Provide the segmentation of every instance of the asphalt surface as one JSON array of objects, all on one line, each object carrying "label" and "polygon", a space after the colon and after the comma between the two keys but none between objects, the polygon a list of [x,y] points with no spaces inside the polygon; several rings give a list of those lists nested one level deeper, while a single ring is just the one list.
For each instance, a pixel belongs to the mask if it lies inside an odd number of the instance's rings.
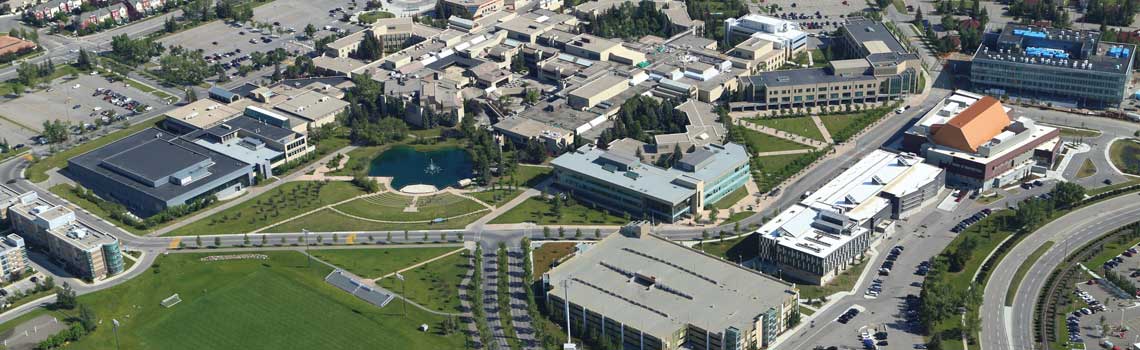
[{"label": "asphalt surface", "polygon": [[488,326],[493,334],[494,339],[487,342],[487,349],[495,350],[510,349],[506,342],[507,337],[504,329],[502,325],[502,320],[500,316],[500,308],[498,300],[498,284],[499,274],[497,249],[486,249],[485,247],[482,267],[484,274],[484,285],[480,287],[484,289],[484,311],[486,315]]},{"label": "asphalt surface", "polygon": [[1030,254],[1048,241],[1055,241],[1054,245],[1046,251],[1028,271],[1017,289],[1013,308],[1005,307],[1006,292],[1011,288],[1011,279],[999,278],[991,279],[986,286],[982,308],[983,327],[981,340],[983,349],[1033,349],[1034,344],[1033,329],[1033,310],[1038,296],[1045,287],[1045,280],[1069,252],[1107,233],[1140,219],[1140,201],[1133,193],[1094,204],[1074,211],[1044,226],[1019,242],[994,269],[992,276],[1012,276]]},{"label": "asphalt surface", "polygon": [[541,349],[534,336],[534,328],[531,322],[531,318],[528,312],[528,303],[525,288],[528,288],[523,278],[524,273],[523,268],[523,252],[521,247],[508,247],[507,255],[508,257],[508,280],[510,303],[511,322],[519,342],[523,349]]}]

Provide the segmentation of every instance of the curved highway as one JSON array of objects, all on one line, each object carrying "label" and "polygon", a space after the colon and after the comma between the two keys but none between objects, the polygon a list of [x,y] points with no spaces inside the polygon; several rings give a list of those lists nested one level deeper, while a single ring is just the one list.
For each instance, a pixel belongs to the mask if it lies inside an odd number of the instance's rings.
[{"label": "curved highway", "polygon": [[[1045,287],[1046,279],[1069,252],[1110,232],[1140,219],[1140,198],[1135,194],[1127,194],[1079,209],[1053,221],[1026,237],[1009,252],[994,269],[991,276],[1001,276],[991,279],[986,285],[981,313],[983,318],[982,337],[982,348],[987,350],[1008,349],[1034,349],[1033,325],[1033,315],[1036,299]],[[1045,252],[1027,272],[1016,291],[1016,297],[1012,307],[1005,307],[1006,292],[1011,288],[1011,278],[1020,266],[1030,255],[1047,241],[1053,241],[1054,245]]]}]

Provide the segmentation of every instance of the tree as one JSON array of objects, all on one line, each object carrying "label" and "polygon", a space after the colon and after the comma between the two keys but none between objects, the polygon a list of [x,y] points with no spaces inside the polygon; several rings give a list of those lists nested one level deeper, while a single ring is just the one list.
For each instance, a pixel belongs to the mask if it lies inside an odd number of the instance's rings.
[{"label": "tree", "polygon": [[356,51],[350,53],[350,57],[366,61],[373,61],[383,57],[383,45],[375,35],[365,35]]},{"label": "tree", "polygon": [[549,239],[551,236],[550,228],[548,227],[543,227],[543,232],[544,238]]},{"label": "tree", "polygon": [[77,305],[76,293],[73,289],[68,282],[64,282],[61,287],[57,293],[57,299],[55,305],[57,308],[64,309],[74,309]]},{"label": "tree", "polygon": [[558,231],[559,238],[565,238],[565,231],[564,227],[560,227],[559,226]]},{"label": "tree", "polygon": [[79,322],[88,333],[94,331],[97,327],[97,319],[95,314],[90,308],[85,305],[80,305],[79,308],[80,314],[79,318]]},{"label": "tree", "polygon": [[196,236],[196,247],[202,247],[202,240],[200,236]]},{"label": "tree", "polygon": [[575,231],[575,239],[581,239],[582,235],[581,229],[580,228],[576,228]]},{"label": "tree", "polygon": [[214,244],[215,247],[221,247],[222,243],[221,242],[221,238],[219,237],[215,237]]},{"label": "tree", "polygon": [[89,52],[82,48],[79,52],[76,64],[76,67],[84,71],[92,69],[94,65],[93,61]]},{"label": "tree", "polygon": [[594,235],[595,239],[599,239],[601,235],[601,230],[596,228],[594,232]]},{"label": "tree", "polygon": [[1054,202],[1056,208],[1069,208],[1079,203],[1083,200],[1085,193],[1085,188],[1077,184],[1069,182],[1060,182],[1051,190]]},{"label": "tree", "polygon": [[312,39],[314,36],[317,30],[314,25],[310,23],[309,25],[308,23],[304,29],[304,32],[306,36],[306,38]]},{"label": "tree", "polygon": [[917,25],[921,25],[923,18],[922,12],[921,8],[917,8],[916,11],[913,24]]},{"label": "tree", "polygon": [[243,235],[243,245],[248,245],[250,244],[250,240],[248,234],[249,233],[247,233]]}]

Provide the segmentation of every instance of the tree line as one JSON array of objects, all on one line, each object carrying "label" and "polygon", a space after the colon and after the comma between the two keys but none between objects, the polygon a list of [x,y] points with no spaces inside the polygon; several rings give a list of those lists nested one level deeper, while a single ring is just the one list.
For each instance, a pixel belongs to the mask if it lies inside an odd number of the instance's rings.
[{"label": "tree line", "polygon": [[599,36],[607,38],[616,38],[635,39],[642,36],[651,35],[668,38],[674,34],[674,28],[667,15],[657,9],[655,3],[647,0],[643,0],[634,5],[629,2],[623,2],[618,7],[608,10],[593,18],[588,24],[587,32]]},{"label": "tree line", "polygon": [[615,118],[613,127],[603,132],[599,137],[597,141],[599,145],[606,145],[615,140],[629,137],[647,143],[654,144],[653,135],[684,132],[688,121],[687,117],[683,112],[676,109],[676,102],[672,100],[659,101],[655,99],[639,95],[625,101],[622,105],[620,110]]}]

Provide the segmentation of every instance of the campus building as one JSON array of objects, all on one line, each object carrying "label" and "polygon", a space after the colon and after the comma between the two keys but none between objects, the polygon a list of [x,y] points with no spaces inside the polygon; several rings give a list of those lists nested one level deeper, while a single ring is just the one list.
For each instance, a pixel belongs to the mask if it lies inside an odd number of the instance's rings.
[{"label": "campus building", "polygon": [[0,242],[0,281],[5,282],[12,282],[16,276],[22,276],[29,266],[28,261],[25,243],[23,238],[16,234],[12,233],[5,236]]},{"label": "campus building", "polygon": [[904,150],[924,155],[927,162],[946,169],[948,185],[961,188],[986,190],[1014,183],[1034,173],[1043,173],[1052,165],[1061,144],[1059,129],[1038,124],[1026,117],[1011,117],[1008,113],[1011,109],[1004,106],[995,98],[959,90],[939,103],[904,134],[903,144]]},{"label": "campus building", "polygon": [[893,219],[902,219],[935,201],[945,182],[945,172],[940,168],[924,163],[922,159],[912,154],[896,154],[876,149],[816,191],[807,193],[802,201],[783,211],[756,231],[760,238],[759,258],[775,265],[777,274],[812,284],[825,284],[851,265],[864,253],[878,233],[890,233]]},{"label": "campus building", "polygon": [[638,154],[614,147],[608,150],[589,144],[562,155],[552,161],[555,175],[555,183],[577,199],[595,204],[615,212],[627,213],[634,218],[642,218],[671,223],[716,202],[751,180],[749,159],[744,146],[732,143],[723,145],[707,144],[683,155],[675,166],[667,169],[643,163]]},{"label": "campus building", "polygon": [[489,14],[505,8],[503,0],[443,0],[442,4],[449,13],[455,16],[477,20]]},{"label": "campus building", "polygon": [[807,33],[801,30],[797,23],[763,15],[749,14],[738,18],[730,18],[725,20],[725,43],[747,40],[738,38],[754,38],[774,43],[776,48],[784,52],[787,57],[793,56],[797,53],[806,51],[808,38]]},{"label": "campus building", "polygon": [[104,146],[70,159],[65,172],[69,176],[102,198],[122,204],[134,214],[145,217],[155,214],[169,207],[181,205],[211,196],[224,197],[235,194],[251,184],[257,172],[266,170],[267,163],[256,164],[248,163],[186,138],[155,128],[149,128]]},{"label": "campus building", "polygon": [[[8,202],[7,215],[12,224],[13,230],[26,239],[28,245],[41,250],[77,277],[89,280],[100,280],[124,271],[124,264],[119,241],[112,235],[98,231],[78,220],[72,210],[63,206],[54,206],[39,197],[36,192],[29,192],[20,195]],[[5,259],[14,259],[5,255]]]},{"label": "campus building", "polygon": [[250,106],[244,112],[212,100],[200,100],[166,113],[166,119],[162,122],[165,129],[183,135],[182,137],[203,146],[234,157],[251,164],[260,164],[260,171],[267,176],[272,176],[271,169],[300,158],[316,148],[307,143],[307,136],[287,128],[287,118],[273,119],[255,118],[250,110],[259,108]]},{"label": "campus building", "polygon": [[795,286],[754,271],[686,247],[648,232],[648,222],[640,226],[628,226],[593,245],[583,248],[573,257],[559,265],[543,276],[545,300],[555,319],[564,320],[568,312],[572,334],[597,334],[602,340],[618,342],[625,349],[647,349],[738,350],[768,348],[789,326],[789,318],[797,312],[799,294]]},{"label": "campus building", "polygon": [[392,53],[425,38],[416,35],[412,18],[408,17],[393,18],[379,19],[368,29],[354,33],[334,41],[328,44],[325,54],[332,57],[347,57],[353,52],[357,50],[366,35],[372,35],[381,43],[383,51]]},{"label": "campus building", "polygon": [[1089,30],[1071,30],[1031,26],[1009,23],[998,36],[993,36],[984,41],[975,54],[970,67],[971,82],[976,91],[996,96],[1008,95],[1014,97],[1045,100],[1091,108],[1119,107],[1127,93],[1126,89],[1131,82],[1135,45],[1100,41],[1100,32]]},{"label": "campus building", "polygon": [[920,80],[922,69],[919,56],[907,50],[882,23],[862,18],[849,18],[841,29],[842,35],[838,40],[839,52],[852,59],[833,60],[824,68],[797,69],[762,72],[756,75],[741,77],[744,101],[732,102],[729,107],[734,111],[757,111],[836,106],[855,104],[879,104],[901,99],[909,94],[921,91]]}]

